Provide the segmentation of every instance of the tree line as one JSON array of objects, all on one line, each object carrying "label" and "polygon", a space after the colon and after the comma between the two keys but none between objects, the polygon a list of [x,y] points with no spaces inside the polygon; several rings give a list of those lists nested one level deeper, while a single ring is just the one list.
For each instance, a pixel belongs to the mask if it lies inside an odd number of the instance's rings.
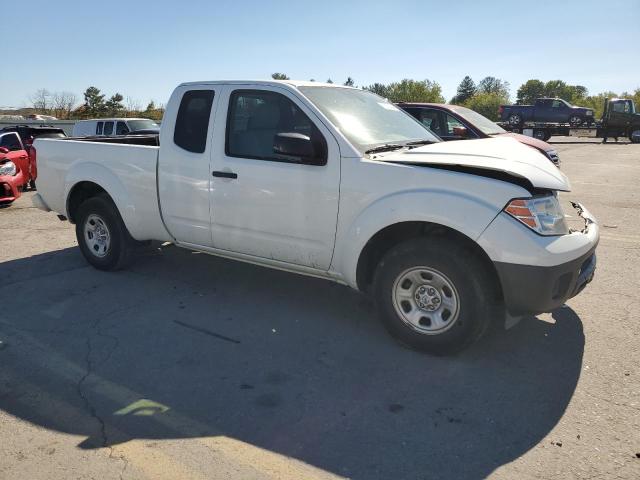
[{"label": "tree line", "polygon": [[[69,92],[51,92],[45,89],[40,89],[29,98],[35,113],[51,115],[61,119],[77,119],[101,117],[143,117],[161,121],[164,111],[164,105],[150,101],[144,109],[138,101],[117,92],[108,98],[96,86],[90,86],[83,93],[84,102],[77,107],[77,96]],[[636,105],[640,106],[640,87],[631,92],[622,92],[618,94],[609,90],[590,96],[587,87],[579,85],[572,85],[560,80],[542,81],[538,79],[530,79],[521,85],[516,91],[516,104],[532,104],[538,97],[559,97],[575,105],[593,109],[597,119],[602,115],[605,99],[617,97],[633,99]],[[476,83],[468,74],[461,81],[454,96],[449,103],[467,107],[493,120],[498,120],[498,106],[510,103],[510,86],[508,82],[492,76],[484,77]],[[432,80],[405,79],[385,84],[376,83],[359,87],[386,98],[395,103],[402,102],[446,103],[440,84]],[[277,72],[270,75],[277,80],[289,80],[285,73]],[[355,80],[349,76],[342,84],[347,86],[356,87]],[[325,82],[334,83],[330,78]]]},{"label": "tree line", "polygon": [[[571,85],[561,80],[552,80],[545,82],[538,79],[531,79],[522,84],[516,92],[516,104],[532,104],[538,97],[559,97],[572,104],[594,109],[596,118],[602,116],[605,98],[632,98],[636,105],[640,107],[640,87],[631,92],[617,92],[607,91],[590,96],[587,87],[579,85]],[[494,121],[498,120],[498,106],[510,103],[510,83],[492,76],[485,77],[476,83],[468,74],[461,81],[454,96],[449,103],[467,107]],[[422,80],[403,79],[389,84],[376,83],[360,88],[373,92],[394,102],[446,103],[441,87],[437,82],[428,79]],[[288,80],[288,75],[281,73],[273,73],[273,79]],[[344,85],[355,86],[354,80],[349,76]],[[333,83],[329,78],[328,83]]]},{"label": "tree line", "polygon": [[78,100],[76,94],[69,92],[52,92],[46,89],[40,89],[29,97],[34,113],[44,115],[52,115],[59,119],[80,119],[102,117],[143,117],[161,121],[164,111],[164,104],[156,105],[154,101],[150,101],[144,110],[139,102],[131,97],[125,99],[123,95],[117,92],[108,98],[100,89],[94,86],[90,86],[83,93],[84,102],[78,106]]}]

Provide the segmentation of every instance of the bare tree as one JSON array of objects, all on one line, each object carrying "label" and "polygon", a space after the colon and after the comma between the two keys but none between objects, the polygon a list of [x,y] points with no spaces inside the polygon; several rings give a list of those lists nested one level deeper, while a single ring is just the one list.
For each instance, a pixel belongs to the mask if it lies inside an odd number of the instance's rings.
[{"label": "bare tree", "polygon": [[62,92],[62,96],[64,100],[63,104],[64,108],[64,112],[65,118],[69,118],[74,108],[77,103],[77,95],[72,92]]},{"label": "bare tree", "polygon": [[69,118],[71,112],[77,101],[77,96],[71,92],[64,91],[62,92],[53,92],[50,96],[50,110],[52,114],[58,118]]},{"label": "bare tree", "polygon": [[50,102],[51,100],[51,92],[43,88],[36,91],[29,99],[37,113],[42,114],[48,114],[51,106]]},{"label": "bare tree", "polygon": [[125,101],[126,109],[126,114],[129,116],[134,116],[139,112],[140,112],[142,108],[141,104],[138,100],[133,98],[129,96],[127,96]]}]

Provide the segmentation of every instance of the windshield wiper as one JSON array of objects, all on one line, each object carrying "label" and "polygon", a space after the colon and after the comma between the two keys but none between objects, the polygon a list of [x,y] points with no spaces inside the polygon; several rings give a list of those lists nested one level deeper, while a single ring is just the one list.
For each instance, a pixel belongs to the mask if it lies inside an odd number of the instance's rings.
[{"label": "windshield wiper", "polygon": [[418,147],[416,146],[425,145],[436,143],[435,141],[429,140],[419,140],[417,141],[413,141],[405,143],[405,146]]},{"label": "windshield wiper", "polygon": [[386,144],[380,145],[367,150],[364,153],[366,154],[377,153],[396,150],[400,149],[404,147],[404,145],[400,144],[388,143]]}]

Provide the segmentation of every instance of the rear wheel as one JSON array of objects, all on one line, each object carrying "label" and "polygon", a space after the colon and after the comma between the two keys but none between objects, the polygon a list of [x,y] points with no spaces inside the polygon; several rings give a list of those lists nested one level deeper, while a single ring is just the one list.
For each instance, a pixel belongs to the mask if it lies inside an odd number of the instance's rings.
[{"label": "rear wheel", "polygon": [[629,140],[633,143],[640,143],[640,129],[632,130],[629,136]]},{"label": "rear wheel", "polygon": [[490,322],[494,296],[492,280],[483,264],[474,253],[453,241],[423,238],[407,241],[391,249],[383,258],[377,268],[374,281],[375,300],[383,323],[390,333],[403,343],[418,350],[439,355],[455,353],[467,347],[482,336]]},{"label": "rear wheel", "polygon": [[569,119],[569,124],[572,126],[581,126],[585,121],[584,117],[577,115],[572,115]]},{"label": "rear wheel", "polygon": [[508,120],[507,120],[510,125],[515,126],[519,126],[523,123],[522,121],[522,117],[520,114],[514,113],[510,115],[509,114]]},{"label": "rear wheel", "polygon": [[121,269],[130,264],[134,253],[135,241],[128,232],[113,201],[106,194],[88,199],[80,205],[77,216],[76,235],[79,246],[84,257],[95,268],[108,271]]}]

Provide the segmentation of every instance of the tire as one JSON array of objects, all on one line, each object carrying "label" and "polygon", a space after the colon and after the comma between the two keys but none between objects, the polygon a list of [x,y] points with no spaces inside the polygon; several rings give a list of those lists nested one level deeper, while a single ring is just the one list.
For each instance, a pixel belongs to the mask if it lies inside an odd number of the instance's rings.
[{"label": "tire", "polygon": [[636,129],[638,130],[631,131],[629,136],[629,140],[633,143],[640,143],[640,129]]},{"label": "tire", "polygon": [[507,120],[508,123],[513,126],[519,126],[523,123],[521,114],[514,113],[510,114]]},{"label": "tire", "polygon": [[36,190],[36,185],[35,180],[31,180],[30,179],[29,184],[30,189],[35,190]]},{"label": "tire", "polygon": [[573,115],[569,117],[569,124],[572,126],[580,126],[584,124],[585,124],[585,118],[581,116],[577,115]]},{"label": "tire", "polygon": [[[479,339],[485,332],[491,321],[494,305],[493,299],[497,297],[493,281],[482,261],[471,251],[450,239],[434,239],[420,238],[401,243],[386,253],[380,262],[375,273],[373,291],[378,312],[384,325],[391,334],[402,343],[416,350],[437,355],[445,355],[459,352]],[[406,313],[408,305],[403,302],[411,303],[411,313]]]},{"label": "tire", "polygon": [[81,251],[86,260],[97,269],[107,271],[113,271],[125,268],[131,263],[135,249],[135,241],[129,233],[113,201],[107,195],[100,195],[91,198],[82,203],[78,210],[76,226],[76,237]]}]

